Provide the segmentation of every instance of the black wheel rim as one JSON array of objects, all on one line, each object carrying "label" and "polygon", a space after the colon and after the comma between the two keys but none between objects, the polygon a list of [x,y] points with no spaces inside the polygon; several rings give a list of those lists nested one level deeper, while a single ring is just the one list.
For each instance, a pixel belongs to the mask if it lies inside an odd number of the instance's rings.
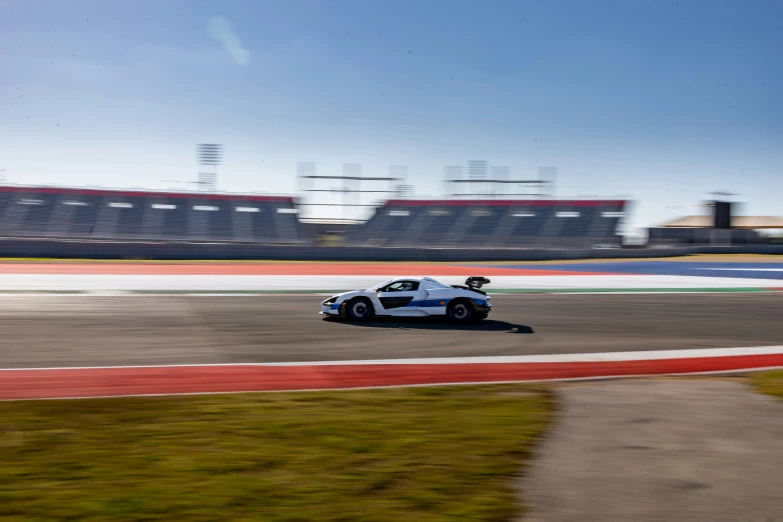
[{"label": "black wheel rim", "polygon": [[466,305],[462,303],[458,303],[453,307],[452,314],[453,318],[457,320],[463,320],[467,319],[469,315],[469,311]]},{"label": "black wheel rim", "polygon": [[352,310],[352,314],[356,317],[364,317],[366,314],[368,309],[366,303],[362,302],[358,302],[353,305]]}]

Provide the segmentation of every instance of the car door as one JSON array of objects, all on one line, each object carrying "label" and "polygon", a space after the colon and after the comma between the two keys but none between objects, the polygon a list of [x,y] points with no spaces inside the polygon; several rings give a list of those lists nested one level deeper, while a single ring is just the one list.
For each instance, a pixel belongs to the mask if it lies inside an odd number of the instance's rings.
[{"label": "car door", "polygon": [[421,297],[420,309],[428,315],[445,315],[447,306],[449,302],[453,297],[454,289],[445,285],[435,282],[423,281],[420,287]]},{"label": "car door", "polygon": [[418,281],[396,281],[379,290],[378,295],[378,299],[386,312],[390,315],[408,315],[413,311],[418,310],[421,294]]}]

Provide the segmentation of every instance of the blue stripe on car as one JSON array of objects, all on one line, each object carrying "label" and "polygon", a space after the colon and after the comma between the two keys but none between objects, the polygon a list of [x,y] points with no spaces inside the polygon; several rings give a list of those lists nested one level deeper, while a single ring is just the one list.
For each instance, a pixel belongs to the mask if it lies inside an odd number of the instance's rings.
[{"label": "blue stripe on car", "polygon": [[[407,307],[419,307],[423,308],[432,307],[442,307],[447,306],[451,299],[430,299],[422,301],[413,301],[408,304]],[[487,306],[487,300],[471,299],[472,302],[479,306]]]},{"label": "blue stripe on car", "polygon": [[413,301],[406,306],[410,307],[437,307],[446,306],[451,299],[428,299],[430,300],[418,301]]}]

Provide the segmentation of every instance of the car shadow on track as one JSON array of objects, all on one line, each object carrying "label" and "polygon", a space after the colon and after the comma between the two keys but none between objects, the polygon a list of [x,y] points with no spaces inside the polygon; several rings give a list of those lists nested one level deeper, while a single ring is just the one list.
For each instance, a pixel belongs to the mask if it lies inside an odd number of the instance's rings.
[{"label": "car shadow on track", "polygon": [[377,317],[370,321],[362,322],[354,322],[325,316],[324,321],[337,324],[356,327],[379,328],[409,330],[440,330],[444,331],[457,330],[465,330],[487,332],[496,332],[518,334],[534,334],[533,328],[529,326],[502,321],[487,319],[474,323],[463,325],[453,324],[446,319],[433,317],[425,318],[395,317],[383,318]]}]

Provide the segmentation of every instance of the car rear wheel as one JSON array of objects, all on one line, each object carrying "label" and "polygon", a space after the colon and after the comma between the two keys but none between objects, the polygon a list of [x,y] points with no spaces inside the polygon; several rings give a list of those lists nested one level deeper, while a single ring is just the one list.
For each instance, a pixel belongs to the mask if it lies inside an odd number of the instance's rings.
[{"label": "car rear wheel", "polygon": [[349,319],[356,321],[367,321],[372,315],[373,310],[371,302],[365,298],[357,298],[352,300],[351,300],[347,306],[347,315]]},{"label": "car rear wheel", "polygon": [[473,318],[475,313],[473,305],[469,301],[462,299],[457,299],[448,304],[447,311],[447,316],[450,321],[457,324],[465,324],[470,322]]}]

